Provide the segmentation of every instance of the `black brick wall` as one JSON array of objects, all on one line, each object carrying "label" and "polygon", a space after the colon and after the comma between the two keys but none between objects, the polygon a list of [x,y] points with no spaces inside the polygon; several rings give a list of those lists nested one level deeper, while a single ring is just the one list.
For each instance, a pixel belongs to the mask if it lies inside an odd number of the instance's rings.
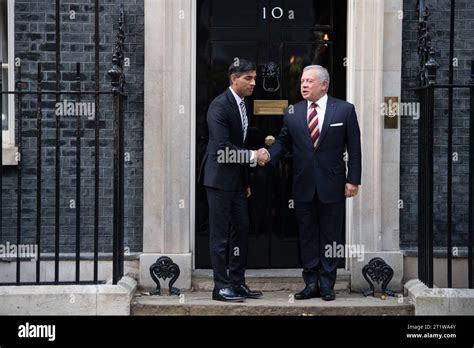
[{"label": "black brick wall", "polygon": [[[125,4],[125,57],[130,59],[130,67],[125,68],[128,96],[125,105],[125,151],[130,154],[130,160],[125,164],[125,246],[134,251],[142,251],[143,199],[143,118],[144,28],[143,0],[100,0],[100,77],[101,89],[109,91],[111,87],[107,72],[110,68],[114,43],[116,38],[119,9],[120,4]],[[21,58],[22,80],[28,82],[29,90],[36,90],[36,74],[38,61],[43,64],[43,89],[55,89],[55,52],[56,48],[55,21],[55,0],[15,0],[15,57]],[[61,0],[61,90],[76,90],[75,71],[76,62],[81,62],[82,89],[92,91],[94,87],[94,0]],[[25,97],[23,101],[22,139],[22,243],[36,243],[36,150],[37,146],[36,97]],[[61,124],[61,171],[60,234],[61,252],[73,252],[75,247],[76,210],[69,208],[69,201],[76,198],[76,116],[63,116]],[[55,95],[49,95],[43,100],[42,173],[42,251],[54,252],[55,162],[55,124],[54,117]],[[99,241],[100,251],[111,252],[112,238],[112,184],[113,180],[112,159],[113,154],[112,105],[111,96],[102,96],[100,104],[100,232]],[[91,251],[93,243],[94,187],[94,122],[83,116],[81,120],[82,137],[81,160],[81,251]],[[2,206],[4,226],[2,242],[16,243],[17,185],[17,167],[6,167],[3,179],[3,195]],[[75,20],[70,19],[69,10],[75,10]],[[72,101],[72,96],[63,95],[60,99]],[[82,101],[93,101],[93,97],[82,96]]]},{"label": "black brick wall", "polygon": [[[453,163],[453,246],[466,246],[468,226],[468,200],[469,112],[469,94],[458,90],[454,94],[453,135],[453,151],[458,153],[458,161]],[[417,147],[418,131],[418,122],[412,118],[404,116],[401,121],[401,166],[400,189],[404,207],[400,212],[400,239],[402,248],[416,248],[417,235],[418,167]],[[435,135],[434,161],[435,165],[434,188],[434,223],[435,245],[440,246],[446,245],[447,235],[447,158],[448,122],[448,93],[444,90],[435,93]],[[470,77],[470,60],[474,58],[474,2],[467,0],[456,0],[454,56],[458,61],[454,69],[454,84],[467,84]],[[417,45],[417,37],[418,19],[416,13],[416,0],[404,0],[402,71],[402,102],[417,102],[415,93],[404,90],[409,87],[415,87],[418,64]],[[448,83],[449,55],[450,0],[430,0],[426,2],[431,14],[429,20],[433,45],[437,52],[436,59],[440,65],[437,76],[437,83]]]}]

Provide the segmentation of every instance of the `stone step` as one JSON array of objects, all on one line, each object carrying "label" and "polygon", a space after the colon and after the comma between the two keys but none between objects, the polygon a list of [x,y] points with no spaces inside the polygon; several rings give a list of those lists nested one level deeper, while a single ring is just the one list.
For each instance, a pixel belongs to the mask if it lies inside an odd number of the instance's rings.
[{"label": "stone step", "polygon": [[211,292],[184,292],[179,296],[145,296],[139,293],[132,299],[131,310],[132,315],[186,316],[219,315],[231,316],[240,315],[245,316],[249,315],[256,316],[290,316],[359,315],[414,315],[414,306],[407,301],[399,304],[398,298],[390,297],[384,300],[379,297],[365,297],[358,293],[350,293],[346,291],[336,291],[337,297],[335,301],[325,301],[320,298],[315,298],[301,301],[293,300],[293,292],[285,291],[274,291],[264,292],[263,299],[248,299],[242,303],[230,303],[211,300]]},{"label": "stone step", "polygon": [[[296,292],[303,289],[305,285],[302,276],[301,269],[263,269],[259,270],[246,270],[246,284],[252,289],[267,291],[291,291]],[[192,276],[192,287],[193,291],[213,291],[214,285],[212,274],[212,270],[198,269],[200,270],[194,270]],[[344,269],[339,269],[335,286],[335,290],[350,290],[350,272]]]}]

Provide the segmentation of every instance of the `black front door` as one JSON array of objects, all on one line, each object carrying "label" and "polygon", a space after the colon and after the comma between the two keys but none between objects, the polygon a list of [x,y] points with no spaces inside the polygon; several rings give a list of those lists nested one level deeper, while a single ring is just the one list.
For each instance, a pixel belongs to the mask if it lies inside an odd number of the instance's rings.
[{"label": "black front door", "polygon": [[[243,58],[256,62],[258,67],[258,79],[254,94],[250,99],[252,123],[248,133],[251,148],[267,147],[277,137],[283,121],[281,111],[285,105],[292,105],[302,100],[299,90],[299,82],[303,68],[308,65],[317,64],[324,66],[329,70],[331,78],[330,95],[344,99],[346,87],[346,0],[198,0],[197,13],[197,121],[196,172],[197,174],[207,145],[207,135],[206,112],[212,99],[229,87],[227,68],[237,58]],[[277,166],[256,167],[251,170],[252,186],[252,195],[249,201],[250,231],[248,261],[248,268],[295,268],[300,266],[297,226],[292,198],[292,154],[287,154]],[[208,240],[208,209],[204,187],[196,185],[196,268],[210,268]]]}]

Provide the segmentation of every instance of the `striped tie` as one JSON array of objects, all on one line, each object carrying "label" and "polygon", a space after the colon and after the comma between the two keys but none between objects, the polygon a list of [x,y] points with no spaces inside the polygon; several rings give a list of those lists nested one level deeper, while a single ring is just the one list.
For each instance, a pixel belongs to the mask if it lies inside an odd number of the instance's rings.
[{"label": "striped tie", "polygon": [[246,111],[244,100],[242,100],[240,104],[241,113],[242,115],[243,141],[245,142],[246,135],[248,126],[248,120],[247,116]]},{"label": "striped tie", "polygon": [[310,134],[314,147],[316,147],[319,137],[318,117],[316,108],[317,104],[312,102],[311,107],[311,111],[308,117],[308,126]]}]

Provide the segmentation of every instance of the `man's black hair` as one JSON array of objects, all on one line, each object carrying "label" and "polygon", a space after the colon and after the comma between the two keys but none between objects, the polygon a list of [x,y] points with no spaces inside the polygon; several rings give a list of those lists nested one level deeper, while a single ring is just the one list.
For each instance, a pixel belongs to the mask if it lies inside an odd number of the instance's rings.
[{"label": "man's black hair", "polygon": [[231,75],[235,73],[238,78],[241,74],[257,70],[256,65],[255,63],[244,59],[236,58],[235,58],[233,63],[229,66],[228,73],[230,84],[231,82]]}]

